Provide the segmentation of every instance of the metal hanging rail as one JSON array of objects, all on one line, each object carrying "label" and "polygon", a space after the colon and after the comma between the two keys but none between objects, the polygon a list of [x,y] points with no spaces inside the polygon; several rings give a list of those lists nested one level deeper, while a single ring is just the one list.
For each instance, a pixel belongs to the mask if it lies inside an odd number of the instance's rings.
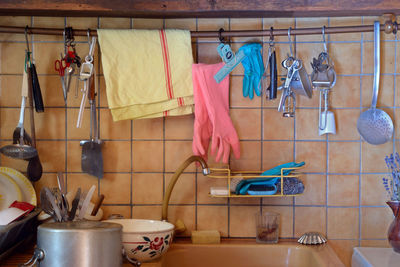
[{"label": "metal hanging rail", "polygon": [[[226,37],[248,37],[271,36],[271,31],[269,28],[264,30],[229,31],[191,31],[191,36],[195,38]],[[0,33],[8,33],[25,34],[25,30],[28,34],[51,35],[63,35],[64,29],[50,28],[23,27],[7,26],[0,26]],[[363,32],[373,32],[375,26],[371,25],[361,25],[359,26],[325,27],[325,33],[328,34],[350,33]],[[307,35],[322,34],[322,27],[318,28],[290,28],[290,35]],[[380,30],[386,33],[392,33],[396,34],[399,26],[396,21],[387,20],[384,24],[380,25]],[[76,36],[87,36],[89,31],[91,36],[97,36],[97,29],[73,29],[73,34]],[[273,29],[272,34],[275,36],[286,36],[289,29]]]}]

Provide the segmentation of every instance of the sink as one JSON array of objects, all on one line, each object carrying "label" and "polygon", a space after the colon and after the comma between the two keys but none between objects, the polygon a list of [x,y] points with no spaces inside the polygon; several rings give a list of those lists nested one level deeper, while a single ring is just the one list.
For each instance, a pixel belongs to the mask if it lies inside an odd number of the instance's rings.
[{"label": "sink", "polygon": [[328,243],[321,245],[313,245],[307,246],[298,244],[296,241],[281,241],[277,244],[257,244],[254,239],[233,239],[221,240],[221,244],[192,244],[189,240],[183,239],[177,239],[172,244],[169,250],[162,258],[155,262],[142,264],[142,267],[205,267],[218,267],[222,266],[239,267],[260,267],[264,266],[275,267],[289,267],[293,266],[300,267],[345,267]]},{"label": "sink", "polygon": [[386,248],[364,247],[355,247],[353,250],[352,263],[352,267],[395,267],[399,266],[400,258],[400,254],[395,252],[394,252],[392,248]]}]

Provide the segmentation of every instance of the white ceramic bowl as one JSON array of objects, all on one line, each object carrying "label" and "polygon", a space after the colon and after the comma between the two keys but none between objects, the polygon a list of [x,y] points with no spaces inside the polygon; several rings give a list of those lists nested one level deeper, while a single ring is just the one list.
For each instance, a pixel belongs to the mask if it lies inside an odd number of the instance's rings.
[{"label": "white ceramic bowl", "polygon": [[166,222],[154,220],[134,219],[117,219],[113,220],[105,220],[108,222],[112,222],[120,224],[123,226],[123,233],[122,240],[124,248],[128,256],[141,262],[151,261],[160,257],[167,251],[172,241],[174,226],[173,224]]}]

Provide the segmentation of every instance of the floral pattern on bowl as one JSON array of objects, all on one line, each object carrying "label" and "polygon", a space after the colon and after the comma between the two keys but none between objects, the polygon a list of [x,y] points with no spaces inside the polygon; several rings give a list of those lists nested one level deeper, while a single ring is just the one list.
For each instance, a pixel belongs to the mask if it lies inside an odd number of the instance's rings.
[{"label": "floral pattern on bowl", "polygon": [[109,222],[119,223],[123,226],[122,235],[122,243],[128,257],[139,261],[140,262],[145,262],[154,260],[166,253],[172,241],[174,228],[173,224],[163,221],[137,219],[117,219],[113,220],[106,220]]},{"label": "floral pattern on bowl", "polygon": [[145,253],[147,253],[150,258],[154,258],[155,256],[159,256],[155,258],[157,258],[162,255],[164,250],[168,247],[171,242],[172,235],[168,234],[166,236],[162,237],[155,237],[152,241],[149,237],[145,236],[142,236],[142,237],[144,241],[140,242],[122,242],[125,244],[138,244],[137,248],[133,248],[129,251],[134,255],[135,255],[140,252]]}]

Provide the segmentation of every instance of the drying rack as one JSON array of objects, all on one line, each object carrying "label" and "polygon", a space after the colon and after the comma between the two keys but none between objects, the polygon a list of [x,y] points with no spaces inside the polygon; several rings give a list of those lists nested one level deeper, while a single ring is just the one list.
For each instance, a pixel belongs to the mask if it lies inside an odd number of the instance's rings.
[{"label": "drying rack", "polygon": [[[297,171],[305,166],[300,167],[282,168],[280,175],[261,175],[259,171],[232,171],[229,167],[225,168],[210,168],[210,174],[206,177],[218,179],[223,179],[227,180],[227,184],[228,194],[226,195],[209,195],[212,197],[222,197],[237,198],[272,197],[282,197],[299,196],[302,194],[284,194],[283,183],[285,178],[299,178],[303,172]],[[231,192],[231,179],[245,179],[262,178],[280,178],[280,190],[276,194],[270,195],[238,195]],[[290,170],[292,171],[289,175],[284,175],[285,170]]]},{"label": "drying rack", "polygon": [[[277,29],[254,30],[232,31],[191,31],[191,37],[196,38],[207,38],[242,37],[277,36],[286,36],[289,30],[291,35],[310,35],[323,34],[323,27],[318,28],[299,28]],[[0,26],[0,33],[32,34],[47,35],[63,35],[65,29],[28,27],[6,26]],[[358,32],[374,32],[374,25],[360,25],[358,26],[324,27],[325,34],[355,33]],[[392,14],[384,14],[385,23],[380,25],[380,30],[388,34],[393,33],[395,35],[400,27],[395,19],[396,17]],[[73,36],[86,36],[90,34],[92,36],[97,36],[97,29],[73,29]]]}]

